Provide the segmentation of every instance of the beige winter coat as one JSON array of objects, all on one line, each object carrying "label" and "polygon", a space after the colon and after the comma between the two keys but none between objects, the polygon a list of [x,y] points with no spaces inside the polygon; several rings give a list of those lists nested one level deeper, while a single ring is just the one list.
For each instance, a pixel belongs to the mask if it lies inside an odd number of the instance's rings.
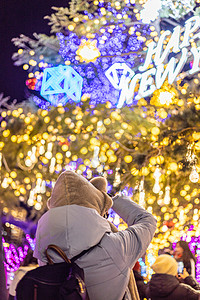
[{"label": "beige winter coat", "polygon": [[[125,294],[125,300],[131,300],[131,296],[128,288],[128,284],[131,270],[135,263],[145,252],[152,238],[156,228],[156,221],[153,216],[131,200],[125,196],[117,196],[113,198],[113,210],[122,217],[129,226],[126,230],[114,233],[111,230],[110,225],[106,219],[102,217],[104,210],[101,203],[105,206],[111,201],[106,197],[104,193],[103,198],[100,193],[96,199],[97,189],[81,176],[78,177],[68,171],[61,174],[55,185],[49,204],[50,210],[42,216],[38,223],[36,238],[36,248],[33,256],[39,259],[40,265],[47,263],[44,251],[49,244],[55,244],[62,248],[68,257],[70,258],[91,247],[98,244],[95,248],[76,261],[77,264],[84,269],[86,286],[91,300],[121,300]],[[52,253],[55,262],[61,262],[60,258],[56,254]],[[55,207],[58,199],[60,205],[64,206]],[[80,201],[83,201],[83,206]]]}]

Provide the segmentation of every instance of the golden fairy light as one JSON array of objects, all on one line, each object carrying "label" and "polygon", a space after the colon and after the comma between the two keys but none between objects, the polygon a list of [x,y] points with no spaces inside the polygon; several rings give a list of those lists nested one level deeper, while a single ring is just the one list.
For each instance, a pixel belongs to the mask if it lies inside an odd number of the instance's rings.
[{"label": "golden fairy light", "polygon": [[81,42],[81,44],[78,49],[76,53],[81,59],[82,61],[89,62],[95,61],[101,54],[96,46],[97,42],[96,40],[88,40],[82,39]]}]

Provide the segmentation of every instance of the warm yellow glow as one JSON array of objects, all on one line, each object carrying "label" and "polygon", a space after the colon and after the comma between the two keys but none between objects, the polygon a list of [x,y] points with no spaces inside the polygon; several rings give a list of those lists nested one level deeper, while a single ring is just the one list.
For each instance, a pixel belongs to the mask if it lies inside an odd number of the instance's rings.
[{"label": "warm yellow glow", "polygon": [[88,40],[82,39],[81,42],[81,44],[78,49],[76,53],[80,57],[81,61],[90,62],[92,62],[96,60],[101,54],[96,46],[97,42],[96,40]]},{"label": "warm yellow glow", "polygon": [[23,49],[18,49],[18,54],[22,54],[23,53]]},{"label": "warm yellow glow", "polygon": [[75,26],[71,24],[68,26],[68,28],[71,32],[72,31],[74,30]]},{"label": "warm yellow glow", "polygon": [[178,167],[177,163],[173,162],[169,164],[169,168],[170,170],[175,172],[178,168]]},{"label": "warm yellow glow", "polygon": [[132,162],[133,159],[131,155],[128,155],[124,156],[124,161],[129,164],[131,162]]}]

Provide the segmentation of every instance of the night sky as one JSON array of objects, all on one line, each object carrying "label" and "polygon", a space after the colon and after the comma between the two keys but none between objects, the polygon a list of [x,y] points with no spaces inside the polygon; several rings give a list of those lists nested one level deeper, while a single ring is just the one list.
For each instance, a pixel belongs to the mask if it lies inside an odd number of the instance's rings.
[{"label": "night sky", "polygon": [[9,96],[13,99],[17,99],[19,102],[25,99],[25,81],[27,77],[27,72],[22,69],[22,66],[18,67],[13,65],[12,54],[18,50],[12,43],[11,39],[15,37],[19,37],[20,34],[24,34],[32,38],[33,32],[40,33],[50,34],[50,26],[48,26],[48,20],[43,19],[44,16],[49,15],[54,11],[50,8],[53,6],[61,7],[62,6],[67,6],[68,0],[1,0],[0,3],[0,93],[3,92],[5,96]]}]

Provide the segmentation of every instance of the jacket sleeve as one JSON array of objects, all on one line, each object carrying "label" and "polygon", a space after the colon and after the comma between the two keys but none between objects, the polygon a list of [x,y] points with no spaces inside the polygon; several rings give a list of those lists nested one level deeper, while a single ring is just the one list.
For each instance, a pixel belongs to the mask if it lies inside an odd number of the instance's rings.
[{"label": "jacket sleeve", "polygon": [[198,282],[191,276],[188,276],[184,279],[184,283],[191,286],[192,288],[196,290],[200,290],[200,286]]},{"label": "jacket sleeve", "polygon": [[149,213],[140,206],[130,199],[128,196],[118,195],[113,198],[113,205],[112,209],[128,224],[128,228],[126,230],[113,234],[113,242],[120,253],[124,262],[132,268],[138,258],[139,258],[144,254],[152,239],[156,229],[156,219]]},{"label": "jacket sleeve", "polygon": [[187,295],[186,299],[185,296],[184,299],[195,300],[200,300],[200,291],[198,290],[196,290],[187,284],[182,283],[181,285],[180,283],[181,286],[185,288],[186,292],[187,293],[184,293],[184,295],[186,294]]},{"label": "jacket sleeve", "polygon": [[144,281],[143,277],[140,275],[138,275],[137,271],[133,270],[134,275],[138,291],[140,298],[141,299],[143,299],[147,297],[146,295],[147,285]]}]

